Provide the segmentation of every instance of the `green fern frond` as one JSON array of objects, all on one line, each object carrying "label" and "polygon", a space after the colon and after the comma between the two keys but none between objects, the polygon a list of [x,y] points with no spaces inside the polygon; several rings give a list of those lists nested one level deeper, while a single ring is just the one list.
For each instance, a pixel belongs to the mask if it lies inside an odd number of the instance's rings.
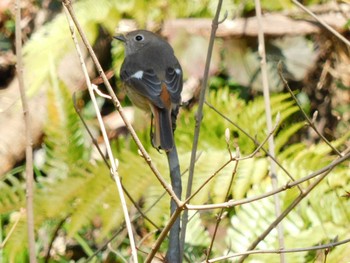
[{"label": "green fern frond", "polygon": [[[349,174],[344,170],[345,166],[338,166],[328,175],[327,179],[323,180],[299,205],[298,208],[291,212],[283,222],[285,234],[285,241],[286,247],[307,247],[316,245],[322,242],[326,243],[337,236],[341,239],[349,238],[346,229],[350,221],[349,200],[342,198],[340,193],[344,192],[340,186],[348,184],[350,180]],[[235,208],[236,214],[231,218],[233,228],[229,230],[229,245],[235,244],[233,249],[240,251],[254,240],[276,217],[271,197],[269,201],[265,200],[260,200],[251,204],[247,204]],[[305,176],[322,167],[336,157],[331,155],[326,155],[321,151],[316,151],[319,147],[324,148],[325,143],[322,143],[308,147],[300,143],[287,148],[289,153],[284,156],[289,156],[287,161],[282,162],[285,167],[296,179]],[[254,184],[246,193],[250,196],[255,196],[265,192],[271,187],[268,176],[258,184]],[[280,194],[283,210],[299,195],[298,189],[291,189]],[[277,237],[275,232],[272,233],[259,244],[258,248],[272,248],[277,246]],[[305,261],[308,253],[304,252],[302,253],[295,253],[286,255],[288,261],[297,262],[310,262],[309,260]],[[262,255],[255,255],[248,258],[247,262],[264,262],[267,257]],[[332,258],[347,258],[345,250],[339,248],[339,252],[332,252]],[[290,180],[289,178],[280,177],[279,184],[283,184]],[[269,257],[269,261],[279,262],[279,257]],[[343,141],[350,136],[345,135],[338,141]],[[251,228],[256,236],[247,236],[247,233],[252,234]],[[261,226],[257,225],[251,226],[255,222],[259,222]],[[310,183],[304,183],[301,187],[306,187]],[[330,182],[334,186],[338,186],[338,189],[330,186]],[[282,174],[281,169],[277,174]],[[310,258],[311,262],[314,258]],[[341,181],[336,182],[337,179]],[[265,225],[262,223],[266,221]],[[337,253],[344,253],[340,255]]]},{"label": "green fern frond", "polygon": [[[267,137],[266,125],[265,107],[263,98],[257,98],[247,104],[235,95],[229,92],[229,89],[224,88],[217,91],[213,91],[209,93],[208,100],[213,106],[232,121],[238,125],[254,138],[261,142]],[[221,148],[225,147],[224,131],[227,127],[236,135],[238,144],[242,152],[246,154],[253,151],[255,147],[254,142],[236,128],[206,107],[204,109],[204,117],[202,125],[202,134],[200,138],[203,144],[207,143],[211,147],[221,145]],[[290,98],[290,94],[279,94],[271,96],[271,105],[273,120],[279,112],[280,114],[280,123],[284,123],[291,115],[295,113],[298,109],[294,102]],[[296,132],[298,127],[301,128],[302,124],[294,124],[294,126],[284,126],[281,134],[276,136],[286,143],[292,135]],[[182,134],[181,123],[179,126]],[[189,133],[185,131],[187,137]],[[186,127],[189,127],[187,122]],[[204,139],[204,133],[206,136]]]},{"label": "green fern frond", "polygon": [[199,213],[195,211],[189,211],[189,218],[188,229],[186,237],[187,237],[186,242],[187,243],[192,246],[196,246],[207,247],[210,243],[210,238],[208,232],[205,230],[203,222]]},{"label": "green fern frond", "polygon": [[[66,16],[64,12],[62,12],[44,26],[38,29],[24,47],[24,67],[31,70],[25,71],[25,80],[29,87],[29,93],[33,94],[37,92],[38,88],[50,79],[50,68],[42,65],[49,65],[53,63],[57,68],[61,60],[68,54],[74,51],[74,46],[69,29]],[[82,27],[90,42],[90,43],[94,43],[98,33],[98,27],[100,23],[104,23],[106,28],[108,28],[112,33],[119,17],[116,13],[110,11],[112,6],[112,2],[106,0],[96,1],[87,0],[75,3],[74,6],[78,20]]]},{"label": "green fern frond", "polygon": [[288,141],[291,137],[292,136],[297,133],[300,129],[304,127],[304,123],[303,122],[299,122],[297,123],[293,123],[286,128],[287,129],[281,128],[278,133],[278,136],[275,137],[275,151],[276,153],[280,153],[282,148],[287,145]]},{"label": "green fern frond", "polygon": [[12,227],[18,219],[19,216],[20,218],[15,228],[7,242],[4,248],[4,252],[5,262],[12,262],[17,263],[26,262],[28,257],[27,246],[28,248],[27,237],[27,226],[26,219],[24,214],[19,212],[13,212],[10,218],[10,224],[7,225],[6,230],[6,234],[9,234],[9,232]]},{"label": "green fern frond", "polygon": [[63,85],[52,85],[52,88],[48,90],[48,94],[47,98],[48,104],[48,120],[45,126],[45,149],[47,153],[45,172],[52,176],[64,177],[73,172],[71,168],[80,165],[82,159],[86,160],[87,154],[84,144],[84,140],[80,121],[74,109],[70,93]]},{"label": "green fern frond", "polygon": [[0,183],[0,214],[7,213],[17,210],[21,207],[25,206],[26,195],[25,194],[25,189],[22,181],[14,175],[18,172],[13,170],[12,173],[9,173],[1,178]]},{"label": "green fern frond", "polygon": [[[349,201],[339,196],[345,191],[343,186],[348,184],[350,178],[345,165],[339,165],[327,178],[310,193],[307,199],[300,204],[296,210],[291,212],[283,222],[286,233],[286,247],[302,247],[311,246],[330,239],[336,235],[346,238],[344,229],[350,220]],[[288,124],[290,117],[298,110],[288,94],[273,96],[271,100],[271,106],[274,116],[280,111],[281,117],[281,127],[275,136],[277,158],[296,180],[330,163],[335,157],[330,147],[323,142],[311,145],[300,143],[288,145],[289,138],[304,127],[304,122],[300,122]],[[242,251],[276,218],[272,197],[252,204],[246,204],[235,208],[235,214],[231,218],[232,226],[229,230],[227,237],[228,250]],[[228,155],[223,137],[226,122],[212,111],[205,107],[201,140],[207,140],[207,150],[203,152],[196,165],[193,190],[197,188],[203,182],[228,159]],[[260,128],[266,126],[264,107],[262,98],[254,100],[246,105],[233,96],[232,97],[222,89],[219,93],[209,93],[210,103],[248,132],[254,137],[255,133],[261,139],[266,137],[266,132]],[[271,189],[271,183],[268,174],[268,160],[264,157],[256,157],[240,162],[233,182],[232,195],[234,199],[261,194]],[[202,189],[199,195],[194,198],[190,203],[222,202],[225,195],[225,190],[223,186],[228,187],[233,168],[233,162],[217,174],[215,179]],[[298,189],[290,189],[280,194],[284,210],[299,194]],[[242,134],[228,124],[228,126],[238,134],[238,141],[241,151],[251,150],[255,148],[254,144]],[[277,246],[277,238],[276,233],[272,233],[259,244],[259,248],[272,248]],[[269,257],[261,255],[249,256],[249,261],[264,262],[267,258],[271,261],[279,262],[279,257]],[[287,255],[288,260],[292,262],[304,262],[307,252]],[[190,124],[189,116],[181,115],[178,133],[185,132],[187,137],[190,132],[182,130],[183,121],[186,121],[186,130]],[[350,138],[348,133],[332,143],[336,147],[340,147]],[[284,184],[290,180],[279,167],[278,169],[279,181],[280,185]],[[235,112],[229,112],[233,105],[242,105],[242,109],[235,107]],[[189,154],[180,154],[184,159],[189,158]],[[185,160],[181,160],[181,166],[189,164]],[[307,187],[311,182],[306,182],[301,187]],[[343,254],[338,258],[343,258],[347,256]],[[187,175],[182,179],[185,183]],[[335,252],[332,257],[337,257]],[[337,191],[333,191],[336,186]]]}]

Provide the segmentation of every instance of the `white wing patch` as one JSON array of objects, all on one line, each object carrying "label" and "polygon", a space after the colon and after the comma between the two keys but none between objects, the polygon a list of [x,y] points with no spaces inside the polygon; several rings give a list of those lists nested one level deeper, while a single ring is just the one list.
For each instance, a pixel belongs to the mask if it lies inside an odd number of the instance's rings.
[{"label": "white wing patch", "polygon": [[139,71],[138,71],[132,75],[131,74],[131,78],[142,79],[143,75],[144,72],[141,70]]},{"label": "white wing patch", "polygon": [[175,71],[177,75],[180,75],[181,74],[181,70],[177,68],[176,67]]}]

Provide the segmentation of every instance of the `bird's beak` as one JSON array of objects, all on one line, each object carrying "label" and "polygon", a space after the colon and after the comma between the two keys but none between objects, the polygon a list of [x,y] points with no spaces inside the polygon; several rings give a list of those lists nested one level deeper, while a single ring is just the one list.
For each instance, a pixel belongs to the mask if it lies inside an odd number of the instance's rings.
[{"label": "bird's beak", "polygon": [[126,41],[126,40],[125,36],[121,34],[121,35],[114,36],[114,38],[125,43]]}]

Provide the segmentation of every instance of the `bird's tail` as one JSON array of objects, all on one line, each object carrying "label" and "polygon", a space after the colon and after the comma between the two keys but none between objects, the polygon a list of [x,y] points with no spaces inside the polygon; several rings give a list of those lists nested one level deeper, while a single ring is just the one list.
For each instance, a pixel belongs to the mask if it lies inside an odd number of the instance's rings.
[{"label": "bird's tail", "polygon": [[174,140],[171,116],[171,112],[167,109],[166,108],[160,109],[158,108],[154,113],[154,117],[155,129],[153,138],[153,142],[152,142],[154,147],[166,151],[170,151],[174,146]]}]

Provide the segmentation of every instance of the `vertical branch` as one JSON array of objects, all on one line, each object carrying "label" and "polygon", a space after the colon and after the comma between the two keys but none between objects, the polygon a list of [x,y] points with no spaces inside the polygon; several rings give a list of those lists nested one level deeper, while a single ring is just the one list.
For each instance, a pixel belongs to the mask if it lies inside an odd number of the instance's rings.
[{"label": "vertical branch", "polygon": [[[194,168],[196,160],[196,156],[198,144],[200,129],[203,116],[203,108],[207,86],[209,71],[214,43],[216,33],[219,23],[219,17],[223,1],[219,0],[218,3],[216,13],[213,19],[211,32],[207,54],[205,68],[201,90],[199,100],[198,109],[196,113],[196,119],[194,135],[193,143],[192,148],[190,165],[189,170],[189,176],[187,188],[186,193],[186,199],[191,195],[192,187],[194,172]],[[184,246],[185,240],[186,230],[188,219],[188,212],[189,211],[185,210],[182,217],[181,242],[180,240],[181,250],[181,257],[183,256]]]},{"label": "vertical branch", "polygon": [[[258,37],[259,45],[258,49],[261,60],[261,70],[263,89],[266,116],[267,128],[269,134],[273,129],[272,118],[271,114],[270,101],[269,87],[267,75],[266,55],[265,48],[264,35],[262,22],[261,15],[261,9],[260,0],[255,0],[255,5],[256,15],[258,23]],[[277,170],[276,164],[273,160],[275,157],[275,151],[274,138],[272,134],[268,140],[269,150],[268,148],[269,153],[272,158],[270,158],[270,173],[272,184],[273,189],[277,189],[278,185]],[[279,246],[280,248],[284,248],[283,226],[280,222],[277,227]],[[274,195],[275,209],[276,217],[280,216],[281,212],[280,201],[278,194]],[[284,254],[280,254],[280,261],[285,263],[285,258]]]},{"label": "vertical branch", "polygon": [[21,24],[20,26],[21,18],[21,10],[20,6],[21,2],[20,0],[16,0],[15,6],[16,12],[16,28],[15,32],[16,40],[16,48],[17,64],[16,69],[19,82],[19,89],[21,97],[21,101],[23,110],[25,127],[26,147],[26,168],[25,172],[26,176],[26,202],[27,224],[28,241],[29,249],[29,259],[31,263],[36,263],[35,248],[34,218],[33,205],[33,160],[32,137],[30,121],[30,115],[27,98],[26,97],[23,76],[22,51],[22,41]]},{"label": "vertical branch", "polygon": [[[180,252],[181,251],[180,246],[180,214],[179,214],[170,230],[169,237],[169,244],[168,248],[167,257],[168,262],[176,263],[178,262],[182,262],[182,256]],[[179,199],[181,200],[182,188],[181,175],[176,145],[174,145],[173,149],[167,153],[171,182],[173,190]],[[175,201],[171,198],[171,215],[175,213],[178,207]]]}]

